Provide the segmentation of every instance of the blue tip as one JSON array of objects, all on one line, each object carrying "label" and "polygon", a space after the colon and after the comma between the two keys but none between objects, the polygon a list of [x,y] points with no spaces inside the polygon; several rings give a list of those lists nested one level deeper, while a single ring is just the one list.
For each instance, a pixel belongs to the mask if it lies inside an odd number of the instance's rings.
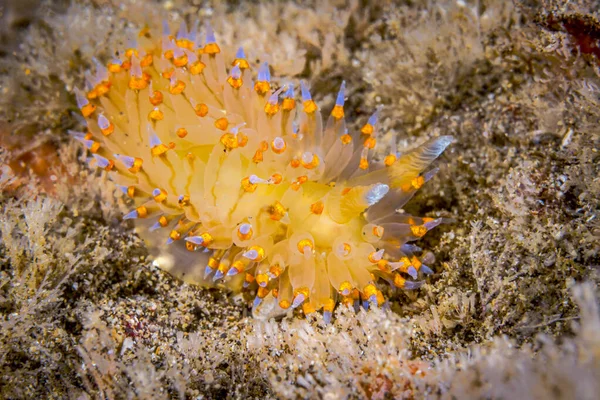
[{"label": "blue tip", "polygon": [[110,127],[110,122],[103,114],[99,114],[101,115],[98,115],[98,125],[100,128],[101,129],[108,129],[109,125]]},{"label": "blue tip", "polygon": [[81,138],[76,138],[88,149],[90,149],[94,143],[94,141],[92,140],[88,140]]},{"label": "blue tip", "polygon": [[301,88],[302,100],[303,102],[307,101],[312,100],[311,94],[310,94],[309,90],[303,80],[300,82]]},{"label": "blue tip", "polygon": [[170,28],[167,20],[165,18],[162,22],[163,35],[167,36],[170,35]]},{"label": "blue tip", "polygon": [[246,124],[244,123],[245,124],[238,125],[231,128],[230,130],[232,134],[237,135],[239,133],[239,129],[244,125]]},{"label": "blue tip", "polygon": [[95,57],[92,57],[92,60],[95,65],[97,69],[100,68],[104,68],[104,67],[100,61]]},{"label": "blue tip", "polygon": [[268,64],[269,63],[265,62],[260,66],[258,73],[258,81],[265,81],[270,82],[270,73],[269,69]]},{"label": "blue tip", "polygon": [[109,160],[97,154],[93,154],[93,156],[95,159],[99,168],[105,168],[109,166]]},{"label": "blue tip", "polygon": [[158,137],[154,131],[153,130],[149,132],[149,142],[151,147],[154,147],[159,145],[163,143],[161,141]]},{"label": "blue tip", "polygon": [[421,251],[422,249],[416,245],[407,243],[401,246],[400,250],[405,253],[412,253]]},{"label": "blue tip", "polygon": [[128,194],[128,187],[123,185],[116,185],[119,190],[121,190],[124,194]]},{"label": "blue tip", "polygon": [[404,289],[408,290],[412,290],[417,289],[423,285],[423,281],[406,281],[404,285]]},{"label": "blue tip", "polygon": [[222,271],[221,270],[217,270],[213,278],[213,282],[215,282],[220,279],[223,278],[224,275]]},{"label": "blue tip", "polygon": [[177,34],[177,38],[180,39],[187,38],[187,33],[188,33],[187,29],[187,25],[185,21],[182,21],[180,25],[180,26],[179,30]]},{"label": "blue tip", "polygon": [[428,230],[430,230],[436,227],[442,223],[443,219],[442,218],[438,218],[432,221],[429,221],[423,224]]},{"label": "blue tip", "polygon": [[270,103],[272,105],[276,105],[278,102],[278,97],[281,89],[277,91],[270,95],[269,100],[268,98],[268,103]]},{"label": "blue tip", "polygon": [[123,220],[133,219],[137,219],[139,216],[139,215],[137,211],[138,210],[134,210],[123,216]]},{"label": "blue tip", "polygon": [[216,43],[216,39],[214,33],[214,32],[210,23],[207,23],[206,26],[206,44]]},{"label": "blue tip", "polygon": [[238,274],[240,272],[235,268],[231,268],[227,273],[226,275],[229,276],[234,276]]},{"label": "blue tip", "polygon": [[167,245],[169,245],[173,243],[174,241],[173,239],[169,237],[166,242]]},{"label": "blue tip", "polygon": [[257,296],[258,297],[255,297],[253,304],[253,308],[255,308],[259,305],[261,304],[262,300],[262,299]]},{"label": "blue tip", "polygon": [[236,64],[231,70],[231,77],[234,79],[240,79],[242,73],[240,68],[238,64]]},{"label": "blue tip", "polygon": [[79,89],[78,88],[74,88],[74,92],[76,96],[76,100],[78,108],[81,108],[88,104],[89,104],[89,102],[87,98],[83,92]]},{"label": "blue tip", "polygon": [[416,279],[418,274],[416,268],[414,266],[410,266],[407,270],[407,273],[414,279]]},{"label": "blue tip", "polygon": [[239,48],[236,53],[235,58],[241,59],[245,59],[246,58],[245,53],[243,47],[239,47]]},{"label": "blue tip", "polygon": [[204,240],[201,236],[191,236],[185,238],[185,241],[190,242],[194,244],[199,246],[203,244]]},{"label": "blue tip", "polygon": [[148,230],[152,232],[157,230],[161,228],[163,226],[158,222],[156,222],[156,223],[152,225]]},{"label": "blue tip", "polygon": [[161,194],[161,190],[158,188],[154,188],[152,192],[152,196],[155,197]]},{"label": "blue tip", "polygon": [[345,105],[344,104],[345,98],[345,90],[346,84],[344,80],[341,85],[340,89],[338,93],[336,101],[336,105],[341,106]]},{"label": "blue tip", "polygon": [[329,311],[325,311],[323,314],[323,319],[326,324],[330,324],[331,322],[332,317],[332,313]]},{"label": "blue tip", "polygon": [[293,299],[292,308],[296,308],[302,304],[305,300],[306,299],[304,295],[303,294],[299,294]]},{"label": "blue tip", "polygon": [[205,279],[212,274],[213,270],[210,266],[206,265],[208,266],[205,267],[204,276]]},{"label": "blue tip", "polygon": [[381,108],[380,107],[369,117],[368,122],[369,124],[373,126],[377,123],[379,114]]},{"label": "blue tip", "polygon": [[294,85],[290,83],[289,85],[288,83],[288,87],[284,95],[287,98],[293,98],[294,96]]},{"label": "blue tip", "polygon": [[429,275],[433,274],[434,272],[431,268],[425,265],[421,265],[420,269],[424,274]]},{"label": "blue tip", "polygon": [[439,168],[434,168],[428,171],[424,174],[423,175],[425,182],[427,182],[432,178],[439,172]]},{"label": "blue tip", "polygon": [[86,91],[92,90],[97,83],[99,83],[93,76],[89,70],[84,73],[85,81],[85,85]]},{"label": "blue tip", "polygon": [[195,42],[197,32],[198,22],[199,21],[196,21],[193,26],[190,30],[187,37],[190,41]]},{"label": "blue tip", "polygon": [[132,168],[134,165],[135,160],[133,157],[122,155],[114,155],[128,168]]}]

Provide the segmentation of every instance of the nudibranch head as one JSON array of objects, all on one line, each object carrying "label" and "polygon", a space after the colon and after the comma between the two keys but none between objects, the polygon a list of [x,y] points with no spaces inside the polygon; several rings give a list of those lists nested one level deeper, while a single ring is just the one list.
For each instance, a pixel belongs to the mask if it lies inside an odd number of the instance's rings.
[{"label": "nudibranch head", "polygon": [[174,37],[167,24],[160,39],[145,34],[106,66],[98,64],[95,76],[88,75],[88,89],[75,91],[78,106],[87,124],[87,133],[71,132],[92,153],[91,164],[108,171],[123,192],[137,204],[123,219],[149,219],[154,236],[163,233],[165,242],[173,246],[182,243],[189,252],[209,253],[208,262],[195,275],[200,282],[222,282],[236,290],[252,293],[256,308],[267,299],[282,309],[301,307],[306,314],[320,309],[328,320],[336,304],[357,305],[381,305],[385,300],[377,285],[383,280],[398,288],[416,289],[424,275],[432,273],[433,255],[411,244],[441,223],[442,219],[420,218],[397,212],[438,170],[428,168],[452,141],[450,136],[437,137],[404,154],[390,153],[381,163],[373,158],[378,136],[378,109],[357,133],[347,130],[344,115],[346,85],[343,81],[334,106],[325,123],[305,81],[300,83],[301,101],[297,102],[293,84],[275,88],[267,62],[252,66],[240,48],[233,61],[226,63],[210,26],[206,28],[204,39],[183,25]]}]

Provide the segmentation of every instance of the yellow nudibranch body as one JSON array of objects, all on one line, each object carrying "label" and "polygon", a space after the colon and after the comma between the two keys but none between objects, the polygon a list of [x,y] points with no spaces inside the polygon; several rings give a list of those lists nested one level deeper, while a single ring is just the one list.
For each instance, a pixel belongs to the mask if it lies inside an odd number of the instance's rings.
[{"label": "yellow nudibranch body", "polygon": [[437,170],[426,170],[453,140],[448,136],[437,137],[401,156],[393,152],[378,163],[372,159],[378,136],[377,110],[359,132],[347,132],[344,117],[345,84],[340,88],[334,108],[325,122],[307,87],[301,83],[301,102],[297,102],[293,84],[274,89],[266,62],[255,73],[241,48],[232,62],[226,62],[209,26],[202,38],[183,25],[177,34],[171,34],[166,24],[160,40],[147,34],[106,66],[98,63],[95,77],[89,74],[87,91],[76,90],[77,103],[87,126],[87,132],[71,132],[91,153],[90,163],[109,172],[125,194],[135,200],[137,207],[123,218],[151,220],[168,243],[182,241],[190,252],[201,251],[211,253],[203,274],[206,281],[223,282],[234,289],[255,293],[254,307],[267,297],[283,309],[301,307],[306,314],[320,309],[329,320],[336,303],[380,305],[385,301],[376,283],[382,279],[401,289],[419,288],[419,277],[431,273],[432,256],[411,243],[442,222],[442,218],[420,218],[397,212]]}]

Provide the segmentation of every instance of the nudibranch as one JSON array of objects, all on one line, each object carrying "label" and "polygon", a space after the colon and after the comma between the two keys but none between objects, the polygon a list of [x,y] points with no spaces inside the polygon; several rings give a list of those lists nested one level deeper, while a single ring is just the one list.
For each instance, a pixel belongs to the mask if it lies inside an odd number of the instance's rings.
[{"label": "nudibranch", "polygon": [[305,82],[300,82],[300,102],[293,83],[275,87],[268,64],[253,65],[241,47],[231,62],[226,62],[209,25],[202,36],[184,25],[173,35],[166,23],[158,40],[148,32],[107,64],[97,63],[95,75],[87,74],[87,90],[75,90],[77,104],[88,131],[71,133],[90,151],[90,164],[108,172],[136,207],[123,218],[151,220],[151,231],[162,230],[166,243],[181,242],[189,252],[210,253],[198,274],[206,282],[218,282],[249,294],[256,307],[266,299],[284,309],[301,307],[305,314],[320,310],[328,320],[336,304],[375,306],[386,302],[378,285],[383,280],[400,289],[419,288],[424,275],[432,273],[433,254],[422,250],[412,243],[443,222],[441,218],[419,218],[398,211],[438,170],[428,168],[453,140],[450,136],[437,137],[404,154],[393,151],[378,162],[374,152],[379,134],[377,109],[358,133],[347,130],[344,117],[345,83],[341,84],[334,107],[325,121]]}]

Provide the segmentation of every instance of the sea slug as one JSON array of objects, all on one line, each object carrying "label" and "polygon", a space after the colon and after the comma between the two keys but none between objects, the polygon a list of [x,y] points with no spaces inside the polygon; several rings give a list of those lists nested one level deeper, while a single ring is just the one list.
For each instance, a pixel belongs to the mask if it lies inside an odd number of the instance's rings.
[{"label": "sea slug", "polygon": [[328,321],[336,304],[382,305],[385,301],[376,283],[383,280],[398,288],[415,289],[422,283],[421,277],[432,272],[433,255],[411,244],[441,223],[443,219],[421,218],[397,212],[437,171],[428,167],[453,140],[450,136],[437,137],[400,156],[393,152],[378,162],[373,158],[378,136],[378,109],[359,132],[349,132],[344,119],[345,83],[342,83],[334,106],[325,124],[306,84],[300,83],[301,103],[291,82],[278,88],[271,82],[269,66],[265,63],[255,68],[240,47],[234,59],[226,63],[209,25],[202,36],[183,25],[174,35],[166,23],[158,40],[149,31],[108,64],[97,63],[95,76],[88,73],[86,91],[75,90],[76,100],[87,127],[87,132],[71,132],[91,153],[90,164],[109,172],[124,193],[138,205],[123,219],[147,219],[167,243],[182,242],[190,252],[210,252],[203,274],[205,281],[224,282],[234,290],[251,293],[255,307],[267,297],[283,309],[302,307],[304,314],[321,310]]}]

